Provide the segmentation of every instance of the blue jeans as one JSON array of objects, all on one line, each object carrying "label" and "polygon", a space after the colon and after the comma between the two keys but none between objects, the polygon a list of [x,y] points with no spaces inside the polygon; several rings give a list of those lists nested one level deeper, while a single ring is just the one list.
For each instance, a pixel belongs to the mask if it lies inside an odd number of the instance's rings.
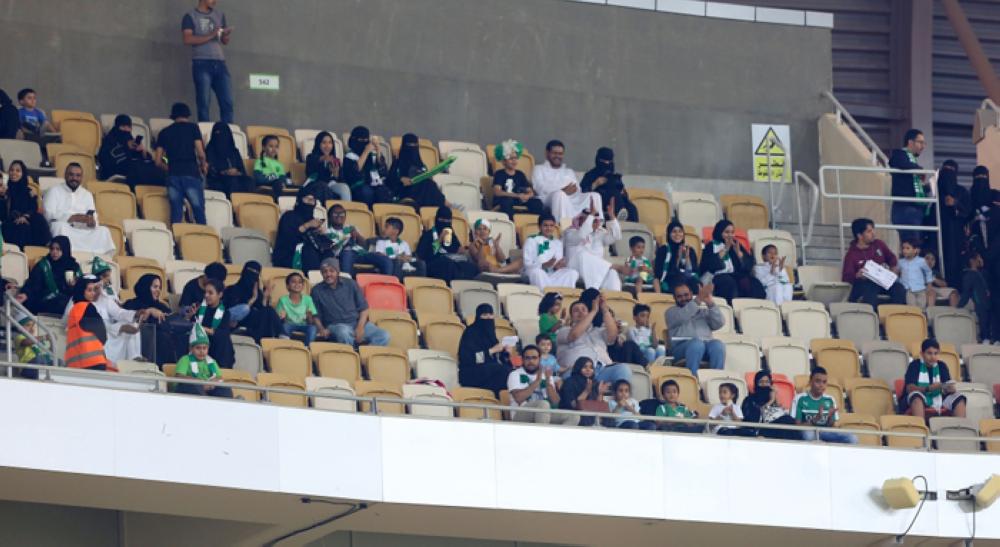
[{"label": "blue jeans", "polygon": [[[924,220],[925,206],[920,204],[913,204],[898,202],[892,204],[891,213],[891,221],[893,224],[922,226]],[[901,242],[915,239],[922,240],[925,233],[930,234],[930,232],[925,232],[913,230],[899,230],[898,232]]]},{"label": "blue jeans", "polygon": [[210,112],[210,106],[211,92],[214,91],[219,104],[220,114],[220,120],[225,123],[233,123],[234,115],[234,106],[229,72],[224,61],[218,60],[192,60],[192,70],[195,87],[198,121],[203,122],[211,121]]},{"label": "blue jeans", "polygon": [[612,364],[600,367],[596,372],[596,376],[599,382],[606,382],[612,385],[617,381],[623,379],[629,381],[631,384],[632,374],[632,369],[626,364]]},{"label": "blue jeans", "polygon": [[[332,341],[350,345],[355,345],[355,326],[347,324],[331,324],[326,327],[330,332]],[[381,346],[387,346],[390,340],[389,334],[384,330],[379,328],[369,321],[364,328],[364,340],[368,345]]]},{"label": "blue jeans", "polygon": [[[858,442],[857,437],[853,434],[834,431],[829,431],[821,430],[819,433],[819,437],[821,441],[830,443],[853,444],[857,444]],[[816,435],[815,431],[810,430],[803,432],[803,440],[808,441],[814,441]]]},{"label": "blue jeans", "polygon": [[723,369],[725,360],[725,346],[720,340],[711,340],[691,339],[674,344],[673,343],[672,354],[675,359],[685,358],[686,366],[696,376],[701,360],[706,357],[712,369]]},{"label": "blue jeans", "polygon": [[291,337],[293,332],[300,332],[305,334],[305,345],[308,346],[315,340],[317,334],[317,330],[316,326],[311,324],[299,325],[290,323],[286,321],[282,325],[283,332],[286,336]]},{"label": "blue jeans", "polygon": [[250,306],[247,304],[238,304],[229,308],[231,322],[235,325],[240,323],[250,314]]},{"label": "blue jeans", "polygon": [[647,363],[653,363],[657,358],[665,356],[665,348],[662,346],[654,347],[650,346],[650,347],[645,348],[644,353]]},{"label": "blue jeans", "polygon": [[389,275],[393,275],[394,269],[394,265],[392,259],[385,255],[374,253],[366,253],[361,255],[350,249],[345,249],[341,251],[339,258],[341,270],[342,271],[351,275],[355,273],[353,267],[355,263],[363,264],[367,264],[375,266],[380,274]]},{"label": "blue jeans", "polygon": [[171,223],[182,223],[185,197],[190,204],[195,219],[195,223],[205,225],[206,221],[204,187],[204,182],[200,177],[182,176],[167,176],[167,183],[168,197],[170,204],[170,211]]}]

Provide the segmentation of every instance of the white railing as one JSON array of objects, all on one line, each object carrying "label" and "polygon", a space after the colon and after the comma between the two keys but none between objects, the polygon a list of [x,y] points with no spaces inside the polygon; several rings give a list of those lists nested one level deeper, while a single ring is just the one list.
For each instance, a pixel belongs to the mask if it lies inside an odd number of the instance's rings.
[{"label": "white railing", "polygon": [[980,105],[980,109],[989,109],[995,112],[1000,113],[1000,108],[992,99],[988,98],[984,98]]},{"label": "white railing", "polygon": [[[795,187],[795,194],[797,217],[797,221],[799,232],[799,239],[801,250],[800,254],[802,265],[807,265],[806,248],[811,242],[819,199],[820,190],[817,184],[807,175],[803,172],[795,170],[793,183]],[[812,192],[812,197],[808,217],[808,225],[804,229],[801,201],[801,196],[799,187],[803,183],[808,184]]]},{"label": "white railing", "polygon": [[[825,197],[836,199],[837,203],[840,250],[842,257],[846,251],[846,244],[844,234],[844,228],[849,228],[851,223],[844,220],[843,201],[866,201],[899,202],[925,204],[934,210],[935,226],[884,224],[875,224],[876,228],[890,229],[910,231],[925,231],[937,233],[938,251],[938,256],[944,256],[943,249],[943,244],[940,231],[940,208],[936,188],[931,184],[931,196],[923,198],[860,194],[843,194],[841,183],[841,172],[853,172],[883,174],[933,175],[937,172],[933,170],[907,170],[882,167],[870,167],[826,165],[820,167],[819,178],[820,193]],[[833,172],[836,185],[836,191],[829,191],[826,186],[827,172]],[[939,261],[942,271],[945,276],[943,261]]]},{"label": "white railing", "polygon": [[835,113],[837,118],[838,123],[842,121],[846,121],[848,126],[859,138],[868,149],[871,155],[872,166],[888,166],[888,158],[870,136],[833,94],[832,92],[825,91],[821,94],[833,103],[836,109]]},{"label": "white railing", "polygon": [[[61,359],[52,351],[52,345],[56,339],[54,333],[35,316],[26,308],[16,300],[14,291],[8,291],[4,297],[4,313],[6,344],[6,357],[8,362],[14,362],[14,329],[37,347],[40,351],[49,356],[50,362],[58,365],[62,364]],[[39,331],[43,333],[42,337],[47,339],[50,344],[44,344],[37,337],[26,330],[15,318],[15,313],[19,313],[31,318]],[[12,375],[12,369],[8,366],[7,371],[8,378]]]}]

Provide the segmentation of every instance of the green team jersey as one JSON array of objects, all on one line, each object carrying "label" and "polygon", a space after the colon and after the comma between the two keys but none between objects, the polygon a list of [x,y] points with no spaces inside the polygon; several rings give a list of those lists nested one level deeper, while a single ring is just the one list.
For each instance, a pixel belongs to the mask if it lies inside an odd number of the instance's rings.
[{"label": "green team jersey", "polygon": [[679,418],[694,418],[696,415],[683,404],[679,403],[673,406],[669,403],[663,403],[656,408],[656,416]]},{"label": "green team jersey", "polygon": [[813,425],[828,426],[834,422],[839,421],[839,415],[835,399],[829,395],[825,393],[818,398],[813,398],[810,393],[808,391],[797,394],[791,406],[792,415],[796,420],[810,424],[813,417],[820,413],[821,408],[826,414],[826,418]]},{"label": "green team jersey", "polygon": [[216,361],[210,357],[205,361],[197,361],[192,354],[187,354],[178,360],[175,371],[175,375],[179,377],[189,377],[204,380],[208,380],[214,376],[221,376],[220,370]]}]

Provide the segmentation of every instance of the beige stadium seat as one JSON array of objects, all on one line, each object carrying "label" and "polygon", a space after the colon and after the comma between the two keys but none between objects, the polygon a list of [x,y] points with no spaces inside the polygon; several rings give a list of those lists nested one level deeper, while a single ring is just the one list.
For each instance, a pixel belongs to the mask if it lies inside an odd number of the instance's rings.
[{"label": "beige stadium seat", "polygon": [[978,452],[980,448],[980,442],[971,438],[979,436],[978,423],[966,418],[936,416],[929,419],[929,427],[931,434],[940,437],[934,441],[937,451],[958,452]]},{"label": "beige stadium seat", "polygon": [[436,352],[434,353],[418,353],[415,362],[413,366],[415,375],[418,378],[438,380],[445,384],[449,391],[459,386],[458,373],[458,365],[454,356],[445,352]]},{"label": "beige stadium seat", "polygon": [[659,190],[646,188],[635,188],[633,187],[628,189],[628,195],[631,202],[635,205],[638,212],[638,220],[646,225],[651,227],[655,224],[668,224],[671,219],[671,204],[666,194]]},{"label": "beige stadium seat", "polygon": [[132,289],[141,277],[147,274],[154,274],[160,277],[161,281],[161,286],[166,287],[167,278],[165,272],[158,262],[148,258],[121,255],[116,258],[122,274],[123,283],[122,288]]},{"label": "beige stadium seat", "polygon": [[738,391],[738,398],[736,402],[737,406],[742,405],[743,401],[749,393],[745,379],[736,377],[737,376],[726,371],[717,371],[711,370],[713,372],[721,372],[721,375],[712,375],[701,382],[702,372],[709,372],[710,370],[699,371],[699,377],[708,405],[720,404],[719,391],[720,386],[725,383],[731,383],[735,385]]},{"label": "beige stadium seat", "polygon": [[35,246],[25,246],[23,250],[28,262],[28,266],[29,270],[34,267],[39,260],[49,254],[49,247]]},{"label": "beige stadium seat", "polygon": [[452,280],[452,287],[455,297],[459,314],[464,318],[474,317],[476,308],[481,304],[487,304],[491,305],[495,314],[500,312],[499,298],[496,291],[490,283],[479,281],[457,280]]},{"label": "beige stadium seat", "polygon": [[[305,381],[306,391],[337,396],[355,396],[355,392],[350,383],[345,380],[338,378],[316,377],[306,377]],[[353,413],[357,411],[357,402],[353,400],[329,397],[318,397],[314,396],[310,398],[313,408],[319,409]]]},{"label": "beige stadium seat", "polygon": [[435,349],[446,351],[453,357],[457,357],[459,342],[464,331],[465,327],[457,317],[452,316],[427,316],[425,320],[421,315],[421,329],[428,349]]},{"label": "beige stadium seat", "polygon": [[211,233],[201,232],[194,232],[181,236],[178,241],[178,248],[183,259],[207,263],[218,262],[223,261],[221,243],[218,235],[212,231]]},{"label": "beige stadium seat", "polygon": [[233,335],[232,337],[236,358],[234,368],[245,371],[255,377],[264,370],[263,352],[259,345],[252,338],[245,336]]},{"label": "beige stadium seat", "polygon": [[512,321],[514,327],[517,335],[520,339],[522,346],[529,344],[534,344],[536,339],[540,333],[540,329],[538,320],[529,318],[530,319],[520,319]]},{"label": "beige stadium seat", "polygon": [[256,230],[267,236],[269,242],[272,246],[275,241],[279,217],[279,211],[277,205],[272,202],[263,203],[259,202],[248,202],[236,207],[236,215],[239,225],[242,227]]},{"label": "beige stadium seat", "polygon": [[[305,392],[305,377],[295,378],[280,374],[263,372],[257,375],[257,382],[259,386],[273,388],[278,388]],[[308,401],[305,395],[300,395],[281,393],[267,392],[267,399],[270,403],[282,406],[295,407],[308,407]]]},{"label": "beige stadium seat", "polygon": [[[912,342],[925,340],[928,336],[927,325],[927,320],[920,308],[907,306],[905,310],[901,309],[897,311],[885,311],[884,322],[886,338],[906,345]],[[882,315],[882,309],[890,305],[881,305],[879,314]]]},{"label": "beige stadium seat", "polygon": [[831,303],[830,310],[835,322],[838,338],[851,340],[857,346],[861,346],[868,342],[880,339],[879,330],[879,319],[870,305],[857,303]]},{"label": "beige stadium seat", "polygon": [[[36,142],[14,139],[0,139],[0,157],[7,158],[19,159],[25,163],[29,170],[34,171],[41,171],[47,174],[53,174],[54,169],[41,167],[42,159],[42,154],[41,149]],[[54,173],[60,177],[63,176],[63,172]],[[51,155],[49,159],[54,161]]]},{"label": "beige stadium seat", "polygon": [[136,230],[143,229],[159,230],[170,233],[168,225],[160,221],[144,219],[126,219],[122,224],[126,237],[132,239]]},{"label": "beige stadium seat", "polygon": [[415,287],[410,292],[411,307],[418,315],[425,314],[448,315],[455,313],[454,304],[454,297],[452,291],[447,287],[433,286],[428,285]]},{"label": "beige stadium seat", "polygon": [[751,250],[756,262],[762,262],[761,253],[764,247],[768,245],[776,245],[779,256],[787,257],[786,264],[794,266],[798,264],[798,253],[795,240],[789,232],[782,230],[768,230],[752,229],[747,231],[747,236],[750,241],[752,249]]},{"label": "beige stadium seat", "polygon": [[382,329],[387,331],[390,336],[389,346],[404,350],[419,347],[418,332],[416,323],[407,312],[385,310],[369,309],[369,320]]},{"label": "beige stadium seat", "polygon": [[309,350],[300,341],[271,338],[261,338],[261,347],[270,372],[297,378],[304,378],[312,375],[312,358]]},{"label": "beige stadium seat", "polygon": [[332,342],[313,342],[309,347],[317,373],[324,378],[339,378],[347,381],[352,384],[361,379],[361,357],[355,352],[353,347],[346,344],[339,344]]},{"label": "beige stadium seat", "polygon": [[810,362],[808,346],[800,340],[786,337],[764,337],[762,341],[762,348],[767,359],[769,369],[773,372],[784,374],[790,378],[802,374],[810,374]]},{"label": "beige stadium seat", "polygon": [[45,144],[45,148],[46,154],[50,159],[62,153],[71,153],[87,155],[94,155],[97,153],[88,152],[85,148],[73,143],[51,142]]},{"label": "beige stadium seat", "polygon": [[657,398],[662,400],[662,396],[661,387],[664,382],[671,379],[677,382],[680,389],[680,395],[679,400],[690,408],[695,408],[700,401],[700,387],[697,378],[687,368],[679,367],[662,367],[655,370],[650,369],[650,373],[653,379],[652,385]]},{"label": "beige stadium seat", "polygon": [[[841,412],[840,417],[839,427],[843,429],[862,430],[866,430],[876,432],[882,432],[878,422],[874,416],[864,414]],[[856,434],[858,440],[858,444],[869,446],[882,446],[880,435],[872,434]]]},{"label": "beige stadium seat", "polygon": [[96,120],[90,119],[67,119],[61,124],[60,131],[63,144],[71,144],[78,147],[86,153],[96,155],[100,147],[102,134],[100,125]]},{"label": "beige stadium seat", "polygon": [[399,375],[406,379],[399,381],[402,383],[408,381],[412,375],[412,369],[406,351],[397,348],[366,345],[359,347],[359,353],[362,366],[368,373],[370,379],[378,380],[379,378],[372,376],[372,368],[380,369],[380,376],[383,372],[390,373],[395,369],[401,371]]},{"label": "beige stadium seat", "polygon": [[966,417],[975,421],[996,417],[995,410],[994,395],[990,385],[971,382],[956,382],[956,391],[966,397]]},{"label": "beige stadium seat", "polygon": [[996,453],[1000,453],[1000,419],[993,418],[991,419],[983,419],[979,421],[979,432],[982,437],[996,438],[998,441],[988,441],[984,443],[988,452]]},{"label": "beige stadium seat", "polygon": [[848,378],[844,380],[846,388],[853,412],[875,416],[891,415],[894,411],[893,394],[888,384],[883,380],[875,378]]},{"label": "beige stadium seat", "polygon": [[[988,385],[1000,384],[1000,347],[980,344],[967,344],[960,347],[971,381]],[[960,379],[953,376],[954,381]]]},{"label": "beige stadium seat", "polygon": [[[430,402],[451,402],[452,400],[448,394],[447,390],[439,386],[426,384],[404,384],[402,387],[402,392],[405,399],[416,400],[422,400]],[[450,418],[454,416],[454,411],[452,407],[448,406],[410,404],[408,407],[408,413],[416,416]]]},{"label": "beige stadium seat", "polygon": [[[500,401],[495,397],[492,391],[478,388],[461,387],[457,387],[449,390],[452,396],[454,402],[470,404],[487,405],[499,405]],[[456,409],[457,418],[479,420],[486,419],[498,421],[502,420],[502,414],[500,410],[496,409],[464,408],[460,408]]]},{"label": "beige stadium seat", "polygon": [[[612,311],[617,319],[630,324],[634,323],[633,316],[633,309],[637,302],[630,292],[605,290],[602,293],[608,306]],[[564,307],[568,307],[572,302],[568,303],[564,301]]]},{"label": "beige stadium seat", "polygon": [[162,194],[157,193],[142,196],[140,203],[142,211],[143,219],[157,221],[169,226],[170,224],[170,206],[167,194],[163,193]]},{"label": "beige stadium seat", "polygon": [[790,301],[782,304],[781,310],[787,324],[789,336],[809,342],[814,339],[823,339],[831,337],[830,316],[821,302]]},{"label": "beige stadium seat", "polygon": [[645,242],[645,256],[651,261],[655,258],[656,246],[656,242],[652,232],[645,224],[631,222],[619,221],[622,233],[622,237],[612,245],[617,256],[621,257],[632,255],[627,242],[633,237],[638,236],[643,238]]},{"label": "beige stadium seat", "polygon": [[145,227],[133,231],[131,237],[131,246],[133,254],[138,257],[143,257],[153,259],[159,263],[164,264],[169,260],[174,258],[174,243],[172,235],[167,230]]},{"label": "beige stadium seat", "polygon": [[[526,290],[508,293],[505,297],[501,296],[504,310],[504,314],[509,320],[514,321],[521,319],[533,318],[537,321],[538,315],[538,307],[541,301],[542,297],[536,293]],[[564,306],[570,305],[564,299]]]},{"label": "beige stadium seat", "polygon": [[4,278],[12,280],[19,286],[23,286],[28,277],[29,273],[28,260],[26,255],[15,247],[9,249],[5,243],[2,256],[2,266],[0,266],[0,271],[2,271]]},{"label": "beige stadium seat", "polygon": [[[257,386],[257,383],[253,375],[243,370],[231,369],[221,369],[220,371],[224,382],[232,391],[234,398],[243,400],[256,402],[261,400],[261,392],[256,390],[237,387],[240,386]],[[164,371],[167,377],[174,376],[175,365],[164,365]]]},{"label": "beige stadium seat", "polygon": [[851,340],[841,339],[813,339],[810,343],[810,348],[817,365],[826,369],[830,377],[842,382],[849,378],[861,377],[858,353],[856,348]]},{"label": "beige stadium seat", "polygon": [[482,196],[478,179],[450,174],[440,174],[434,178],[448,202],[454,205],[460,205],[464,207],[465,211],[475,211],[482,210]]},{"label": "beige stadium seat", "polygon": [[932,326],[935,338],[940,342],[952,343],[959,348],[967,344],[976,344],[978,341],[976,320],[972,313],[968,310],[943,306],[934,306],[927,309],[928,319]]},{"label": "beige stadium seat", "polygon": [[677,219],[681,224],[692,226],[699,231],[705,227],[713,227],[722,217],[721,208],[713,195],[708,193],[694,192],[672,192],[670,199],[677,211]]},{"label": "beige stadium seat", "polygon": [[736,298],[731,302],[740,326],[740,332],[745,335],[757,338],[781,336],[783,332],[781,320],[781,312],[775,304],[767,300],[742,298]]},{"label": "beige stadium seat", "polygon": [[189,281],[198,277],[203,274],[206,264],[194,261],[180,260],[168,260],[165,264],[165,272],[169,279],[173,293],[180,295],[184,287]]},{"label": "beige stadium seat", "polygon": [[54,109],[50,111],[50,120],[54,128],[58,131],[61,129],[61,125],[64,120],[76,119],[80,119],[97,121],[97,119],[92,113],[84,111],[63,109]]},{"label": "beige stadium seat", "polygon": [[456,159],[448,169],[448,173],[473,178],[477,180],[487,175],[489,163],[485,153],[477,144],[452,141],[439,141],[438,146],[442,161],[453,155]]},{"label": "beige stadium seat", "polygon": [[725,194],[720,196],[720,201],[725,217],[734,224],[737,228],[745,230],[769,228],[769,209],[764,200],[755,195]]},{"label": "beige stadium seat", "polygon": [[[902,433],[900,432],[922,434],[925,436],[930,433],[922,418],[918,417],[902,415],[882,415],[879,420],[882,431],[885,432]],[[897,448],[908,448],[919,449],[925,447],[925,438],[919,437],[907,437],[887,435],[885,437],[886,446]]]},{"label": "beige stadium seat", "polygon": [[159,133],[163,129],[167,127],[173,123],[173,120],[166,118],[154,118],[149,118],[149,127],[152,133],[152,136],[154,141],[158,139]]},{"label": "beige stadium seat", "polygon": [[415,253],[422,232],[421,219],[414,211],[413,208],[405,205],[389,204],[374,204],[372,209],[377,230],[381,230],[387,218],[392,217],[398,218],[403,222],[404,226],[403,232],[400,234],[400,238],[407,242]]},{"label": "beige stadium seat", "polygon": [[[62,177],[46,176],[40,176],[38,180],[39,182],[39,193],[41,197],[51,188],[65,183],[65,181]],[[0,150],[0,154],[2,154],[2,150]]]},{"label": "beige stadium seat", "polygon": [[897,342],[887,341],[872,341],[862,345],[862,353],[868,369],[869,377],[882,379],[891,386],[896,380],[904,377],[906,369],[910,361],[910,356],[905,346]]},{"label": "beige stadium seat", "polygon": [[[402,389],[400,385],[373,381],[366,381],[362,380],[355,383],[355,391],[358,397],[375,397],[381,399],[403,399]],[[375,403],[378,414],[405,414],[404,404],[380,400]],[[371,412],[371,402],[362,400],[361,403],[361,412]]]},{"label": "beige stadium seat", "polygon": [[56,175],[63,176],[68,165],[72,163],[79,163],[83,171],[83,177],[84,181],[97,181],[97,176],[96,161],[93,155],[68,152],[63,152],[53,158],[49,158],[54,166]]}]

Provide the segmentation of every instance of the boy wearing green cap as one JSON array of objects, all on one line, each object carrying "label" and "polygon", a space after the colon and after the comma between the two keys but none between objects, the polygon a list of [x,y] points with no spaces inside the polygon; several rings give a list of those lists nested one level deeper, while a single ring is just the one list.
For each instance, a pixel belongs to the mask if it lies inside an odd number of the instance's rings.
[{"label": "boy wearing green cap", "polygon": [[101,284],[101,288],[104,293],[112,298],[118,300],[112,284],[112,269],[109,263],[104,260],[99,256],[95,256],[91,264],[92,274],[100,280]]},{"label": "boy wearing green cap", "polygon": [[[190,353],[180,358],[177,363],[174,376],[184,378],[191,378],[206,381],[223,382],[221,372],[217,363],[208,353],[209,349],[209,339],[203,327],[196,322],[191,331],[189,344]],[[177,384],[176,393],[232,398],[232,392],[230,388],[219,386],[210,386],[190,384]]]},{"label": "boy wearing green cap", "polygon": [[[15,329],[14,344],[18,362],[32,364],[51,365],[50,355],[21,332]],[[22,313],[17,319],[18,323],[29,333],[43,344],[45,348],[51,350],[51,342],[45,337],[39,335],[36,327],[36,323],[32,316]],[[22,369],[20,377],[31,379],[38,379],[39,375],[37,369]]]}]

